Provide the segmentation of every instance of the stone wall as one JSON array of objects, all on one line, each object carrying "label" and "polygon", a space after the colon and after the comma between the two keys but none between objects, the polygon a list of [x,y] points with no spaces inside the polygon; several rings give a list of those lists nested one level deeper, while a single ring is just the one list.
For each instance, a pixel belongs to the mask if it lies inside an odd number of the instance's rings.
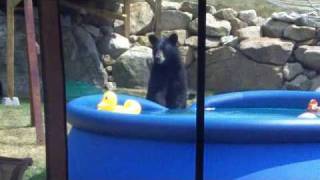
[{"label": "stone wall", "polygon": [[[283,12],[275,13],[270,18],[266,19],[258,16],[255,10],[247,10],[238,12],[230,8],[216,10],[214,6],[207,6],[206,71],[206,88],[217,93],[234,91],[264,89],[319,90],[320,86],[320,47],[318,30],[305,14],[287,13]],[[106,21],[102,19],[96,18],[85,12],[74,12],[64,8],[61,17],[65,66],[67,80],[85,81],[102,88],[111,88],[114,84],[110,82],[115,81],[118,87],[133,88],[143,88],[147,86],[152,60],[152,51],[147,37],[152,31],[153,20],[154,16],[149,5],[144,2],[137,2],[132,4],[131,24],[131,38],[122,37],[123,23],[119,21]],[[179,40],[179,48],[188,72],[189,85],[190,89],[196,89],[197,41],[197,5],[189,2],[178,3],[165,1],[163,5],[161,29],[163,37],[174,32],[178,34]],[[19,95],[27,95],[27,73],[24,42],[25,40],[24,29],[21,24],[21,28],[17,28],[16,61],[16,75],[17,91]],[[0,80],[5,84],[5,36],[4,15],[0,12]],[[24,23],[18,20],[24,18],[17,16],[17,25]],[[112,6],[114,11],[118,11],[119,6]]]},{"label": "stone wall", "polygon": [[[275,13],[270,18],[266,19],[258,16],[255,10],[247,10],[238,12],[230,8],[216,10],[213,6],[207,6],[207,22],[206,28],[207,36],[206,45],[207,49],[206,54],[207,65],[206,68],[206,84],[207,89],[218,93],[234,91],[265,89],[311,90],[317,90],[320,86],[320,67],[320,58],[318,58],[320,51],[320,46],[318,46],[318,31],[313,23],[303,14],[281,12]],[[191,3],[185,2],[183,3],[164,3],[163,6],[161,30],[163,30],[162,34],[167,35],[174,32],[178,34],[180,50],[188,70],[189,87],[196,90],[197,40],[197,5]],[[141,81],[134,84],[127,81],[134,79],[145,79],[144,73],[139,76],[137,72],[142,70],[132,68],[137,61],[132,57],[130,61],[120,58],[115,61],[120,68],[114,68],[114,75],[118,85],[126,87],[147,86],[146,81]],[[147,37],[149,33],[130,36],[130,40],[133,47],[150,46]],[[147,64],[142,69],[147,69]]]}]

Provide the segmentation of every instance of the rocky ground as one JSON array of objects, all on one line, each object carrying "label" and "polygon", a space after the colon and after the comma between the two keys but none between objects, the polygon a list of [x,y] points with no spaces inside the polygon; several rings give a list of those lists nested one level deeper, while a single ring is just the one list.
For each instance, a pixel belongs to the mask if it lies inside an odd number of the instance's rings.
[{"label": "rocky ground", "polygon": [[[218,93],[234,91],[264,89],[315,90],[320,90],[320,52],[319,33],[316,25],[309,20],[305,14],[280,12],[272,14],[271,18],[262,18],[253,10],[236,11],[230,8],[217,9],[213,6],[207,6],[207,35],[206,48],[207,72],[206,77],[207,89]],[[152,31],[152,25],[154,16],[149,5],[144,2],[137,2],[132,4],[131,23],[131,38],[122,37],[123,23],[119,21],[111,22],[96,19],[93,21],[89,15],[83,12],[72,13],[64,12],[61,17],[65,65],[67,79],[89,82],[101,87],[113,88],[115,82],[118,87],[131,88],[146,88],[152,61],[152,51],[147,37]],[[164,36],[175,32],[179,37],[179,46],[185,65],[188,70],[189,88],[196,89],[197,39],[197,5],[189,2],[176,3],[164,1],[163,5],[161,29]],[[21,54],[17,60],[18,77],[24,74],[24,58]],[[0,25],[0,52],[6,47],[4,43],[5,27]],[[3,53],[1,52],[0,59],[0,68],[4,68]],[[25,50],[23,45],[17,45],[17,53]],[[4,75],[1,69],[0,78],[3,81]],[[4,18],[0,12],[0,24]],[[20,31],[21,41],[25,38]],[[26,84],[25,79],[18,84]]]}]

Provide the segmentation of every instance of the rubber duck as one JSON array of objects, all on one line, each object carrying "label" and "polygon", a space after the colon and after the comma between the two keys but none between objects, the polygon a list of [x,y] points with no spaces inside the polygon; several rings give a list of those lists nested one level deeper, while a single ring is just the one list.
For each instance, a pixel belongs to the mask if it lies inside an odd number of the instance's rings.
[{"label": "rubber duck", "polygon": [[319,113],[320,111],[320,107],[317,105],[319,104],[317,100],[315,99],[311,99],[308,105],[307,110],[308,112]]},{"label": "rubber duck", "polygon": [[100,110],[114,112],[118,113],[133,114],[140,114],[142,109],[140,103],[134,100],[126,100],[123,106],[119,105],[118,104],[117,96],[114,92],[110,91],[106,91],[108,92],[105,92],[101,101],[97,106],[97,109]]},{"label": "rubber duck", "polygon": [[311,99],[309,102],[307,109],[307,111],[298,116],[298,118],[307,119],[312,119],[319,118],[320,114],[320,107],[318,106],[319,104],[317,100],[315,99]]}]

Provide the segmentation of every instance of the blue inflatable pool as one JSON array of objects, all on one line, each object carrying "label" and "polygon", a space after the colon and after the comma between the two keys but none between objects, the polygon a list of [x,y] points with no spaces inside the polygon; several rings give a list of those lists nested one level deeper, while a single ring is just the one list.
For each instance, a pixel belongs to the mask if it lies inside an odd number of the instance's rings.
[{"label": "blue inflatable pool", "polygon": [[[246,92],[232,93],[207,97],[205,106],[216,109],[205,114],[205,180],[226,180],[230,179],[253,180],[266,179],[270,180],[277,179],[320,179],[320,119],[297,119],[298,115],[304,112],[310,99],[320,100],[320,93],[296,91],[252,91]],[[141,115],[131,115],[97,111],[96,106],[101,99],[101,95],[81,97],[72,101],[67,106],[68,120],[72,127],[68,138],[69,158],[69,180],[76,180],[176,180],[194,180],[195,163],[195,126],[196,118],[194,105],[183,112],[172,112],[161,106],[141,98],[119,95],[119,100],[121,104],[126,99],[134,99],[139,101],[144,109]]]}]

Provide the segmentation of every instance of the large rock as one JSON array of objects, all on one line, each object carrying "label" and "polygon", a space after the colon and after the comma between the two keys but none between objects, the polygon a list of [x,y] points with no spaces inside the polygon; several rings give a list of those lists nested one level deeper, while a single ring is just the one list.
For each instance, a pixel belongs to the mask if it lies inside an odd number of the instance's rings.
[{"label": "large rock", "polygon": [[138,45],[143,46],[152,47],[152,46],[147,35],[145,36],[139,36],[137,37],[137,41]]},{"label": "large rock", "polygon": [[[206,68],[206,84],[207,90],[212,90],[217,93],[236,91],[248,90],[265,89],[279,89],[282,85],[283,80],[280,66],[276,66],[257,63],[248,59],[235,49],[231,47],[223,46],[225,47],[214,48],[207,51],[206,56],[207,61]],[[192,67],[189,71],[190,84],[191,88],[196,88],[196,63],[194,63]]]},{"label": "large rock", "polygon": [[119,57],[113,67],[113,75],[118,87],[132,88],[141,87],[147,87],[148,82],[150,74],[150,65],[152,62],[152,49],[148,47],[140,46],[136,46],[131,48]]},{"label": "large rock", "polygon": [[162,10],[179,10],[181,6],[181,3],[177,2],[166,1],[162,1]]},{"label": "large rock", "polygon": [[[197,18],[198,16],[198,3],[186,1],[185,1],[183,2],[182,3],[180,9],[182,11],[191,13],[193,16],[193,18]],[[208,5],[206,8],[206,12],[212,14],[214,14],[216,11],[215,7],[213,6]]]},{"label": "large rock", "polygon": [[235,17],[235,18],[228,20],[231,24],[232,27],[231,32],[232,35],[236,35],[238,30],[244,28],[248,26],[248,24]]},{"label": "large rock", "polygon": [[181,11],[190,13],[194,16],[192,17],[197,17],[198,15],[198,4],[196,3],[190,2],[184,1],[186,2],[182,2],[180,9]]},{"label": "large rock", "polygon": [[[65,31],[62,33],[63,37],[63,41],[64,47],[67,51],[72,51],[69,53],[64,53],[65,67],[66,79],[76,81],[81,81],[90,83],[100,87],[105,87],[108,80],[108,76],[101,60],[95,42],[94,38],[81,26],[76,26],[72,28],[71,32]],[[70,34],[72,31],[72,35]]]},{"label": "large rock", "polygon": [[312,83],[311,90],[316,91],[320,91],[320,75],[318,75],[318,76],[313,79],[312,78]]},{"label": "large rock", "polygon": [[261,27],[257,26],[250,26],[248,27],[239,29],[236,34],[240,39],[242,39],[257,38],[261,37]]},{"label": "large rock", "polygon": [[285,88],[289,90],[309,90],[311,86],[312,82],[304,75],[300,75],[298,76],[293,80],[289,82],[286,82],[285,84]]},{"label": "large rock", "polygon": [[318,46],[309,46],[305,45],[298,47],[298,48],[295,52],[296,59],[302,63],[305,66],[310,69],[320,71],[320,47]]},{"label": "large rock", "polygon": [[303,75],[304,74],[305,75],[310,79],[312,79],[316,77],[317,76],[317,72],[313,70],[304,69]]},{"label": "large rock", "polygon": [[262,26],[262,30],[263,36],[278,38],[280,38],[282,37],[285,30],[291,24],[284,22],[270,19]]},{"label": "large rock", "polygon": [[266,19],[262,17],[258,17],[254,19],[252,23],[253,23],[254,26],[261,26],[266,23]]},{"label": "large rock", "polygon": [[97,43],[99,51],[102,54],[107,54],[111,55],[111,57],[115,58],[115,59],[130,48],[130,43],[128,39],[120,34],[114,33],[111,37],[107,36],[106,36]]},{"label": "large rock", "polygon": [[254,25],[254,21],[257,17],[257,14],[255,10],[251,9],[252,10],[248,10],[240,11],[239,14],[239,19],[240,19],[250,25]]},{"label": "large rock", "polygon": [[179,46],[179,48],[178,48],[180,53],[183,64],[187,67],[188,67],[193,63],[194,59],[193,48],[188,46]]},{"label": "large rock", "polygon": [[179,10],[163,10],[161,14],[161,18],[160,29],[163,30],[172,30],[183,29],[187,29],[192,19],[192,14],[191,14],[187,12],[183,12]]},{"label": "large rock", "polygon": [[238,46],[239,42],[239,38],[236,36],[231,35],[222,37],[221,38],[220,40],[222,45],[230,46],[234,47]]},{"label": "large rock", "polygon": [[229,20],[236,18],[238,16],[238,12],[231,8],[223,8],[225,9],[221,9],[217,11],[214,15],[216,17],[220,19]]},{"label": "large rock", "polygon": [[295,22],[296,25],[301,26],[315,27],[315,28],[319,27],[319,22],[315,21],[315,18],[317,21],[318,17],[318,13],[316,12],[310,12],[312,13],[302,14],[300,18],[298,18]]},{"label": "large rock", "polygon": [[[147,2],[134,2],[136,3],[131,3],[130,22],[130,34],[136,34],[141,35],[146,33],[152,30],[153,20],[154,14],[150,6]],[[124,34],[124,21],[120,20],[114,20],[113,25],[115,32],[119,33],[120,34]]]},{"label": "large rock", "polygon": [[290,81],[294,79],[294,78],[300,74],[301,74],[305,71],[304,70],[301,64],[299,63],[289,63],[285,64],[285,65],[283,69],[283,74],[285,79]]},{"label": "large rock", "polygon": [[148,32],[150,29],[151,31],[151,26],[152,20],[154,16],[153,12],[150,6],[147,2],[137,2],[131,4],[130,21],[130,30],[131,34],[140,34]]},{"label": "large rock", "polygon": [[281,65],[285,64],[289,58],[292,52],[294,45],[292,42],[286,41],[280,39],[274,38],[251,38],[253,39],[248,39],[241,42],[239,46],[239,49],[246,55],[256,61],[262,63]]},{"label": "large rock", "polygon": [[[231,30],[231,23],[225,20],[216,20],[211,14],[207,13],[206,16],[207,20],[206,21],[206,35],[212,37],[220,37],[229,35]],[[189,26],[190,30],[195,34],[198,32],[198,18],[197,18],[191,22]]]},{"label": "large rock", "polygon": [[[220,46],[221,42],[220,43],[220,39],[214,38],[206,38],[206,48],[212,48]],[[195,48],[199,47],[198,46],[198,36],[192,36],[188,38],[187,38],[185,42],[185,45]]]},{"label": "large rock", "polygon": [[291,13],[285,12],[277,12],[273,13],[271,17],[272,17],[272,19],[285,22],[292,23],[296,22],[301,16],[301,15],[295,12],[289,12]]},{"label": "large rock", "polygon": [[283,35],[284,37],[290,39],[290,40],[299,41],[304,41],[309,40],[313,38],[315,38],[316,33],[316,29],[312,27],[302,26],[291,25],[286,28]]}]

